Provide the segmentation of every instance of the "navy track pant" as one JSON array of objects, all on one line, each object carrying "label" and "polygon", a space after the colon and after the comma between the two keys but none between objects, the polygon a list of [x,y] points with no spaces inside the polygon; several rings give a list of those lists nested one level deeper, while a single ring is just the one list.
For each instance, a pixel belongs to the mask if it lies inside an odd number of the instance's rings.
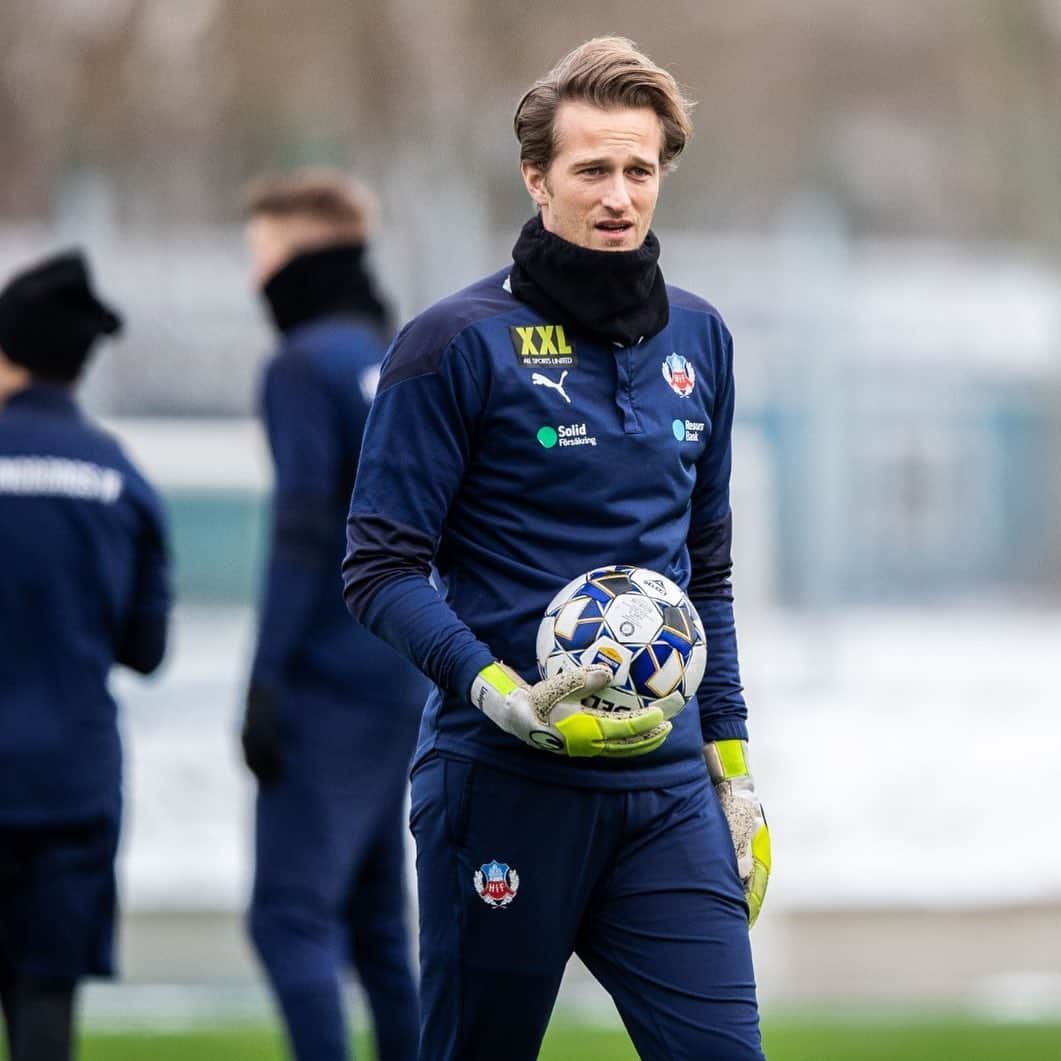
[{"label": "navy track pant", "polygon": [[348,1057],[349,1049],[340,984],[347,964],[353,964],[372,1011],[379,1061],[412,1061],[417,1055],[418,1004],[406,923],[403,804],[412,734],[373,744],[370,756],[350,738],[357,733],[349,714],[328,719],[322,708],[314,720],[313,746],[305,734],[292,735],[282,780],[258,790],[255,879],[249,917],[250,934],[280,1003],[294,1055],[300,1061],[339,1061]]},{"label": "navy track pant", "polygon": [[421,1061],[525,1060],[536,1059],[568,957],[576,952],[611,996],[643,1061],[757,1061],[763,1059],[745,903],[726,822],[708,778],[670,788],[629,791],[584,790],[537,783],[490,767],[433,754],[413,774],[411,825],[417,843],[421,960]]}]

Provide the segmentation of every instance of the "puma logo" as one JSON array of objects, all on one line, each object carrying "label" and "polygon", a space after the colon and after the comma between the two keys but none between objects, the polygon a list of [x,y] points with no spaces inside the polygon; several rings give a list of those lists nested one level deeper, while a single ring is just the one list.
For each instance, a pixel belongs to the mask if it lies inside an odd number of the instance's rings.
[{"label": "puma logo", "polygon": [[532,384],[544,386],[555,390],[562,396],[564,400],[570,404],[571,400],[564,389],[563,385],[569,370],[564,370],[561,374],[559,382],[553,381],[541,373],[536,372],[532,374],[531,380]]}]

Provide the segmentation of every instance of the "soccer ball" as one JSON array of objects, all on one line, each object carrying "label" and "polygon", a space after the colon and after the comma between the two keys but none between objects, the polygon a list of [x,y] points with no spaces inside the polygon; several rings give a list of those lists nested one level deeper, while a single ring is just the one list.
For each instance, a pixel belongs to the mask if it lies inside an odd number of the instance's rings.
[{"label": "soccer ball", "polygon": [[704,673],[707,659],[706,641],[700,618],[685,593],[675,583],[652,570],[622,565],[597,568],[569,582],[551,601],[540,624],[536,644],[539,671],[543,679],[580,666],[602,663],[613,669],[612,683],[582,702],[600,710],[620,712],[651,705],[660,707],[667,719],[676,715],[696,692]]}]

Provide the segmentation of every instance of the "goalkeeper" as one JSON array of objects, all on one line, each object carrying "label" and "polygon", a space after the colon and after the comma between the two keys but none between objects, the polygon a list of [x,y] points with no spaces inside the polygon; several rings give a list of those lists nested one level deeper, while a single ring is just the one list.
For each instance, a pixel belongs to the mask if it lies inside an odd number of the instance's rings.
[{"label": "goalkeeper", "polygon": [[[537,211],[518,236],[510,265],[432,307],[406,327],[391,346],[368,424],[348,522],[345,593],[352,614],[422,667],[436,685],[424,713],[412,778],[411,826],[416,840],[421,922],[421,1059],[536,1058],[567,960],[576,952],[612,996],[640,1055],[645,1059],[762,1058],[748,927],[765,893],[770,844],[743,750],[747,737],[730,590],[730,438],[734,403],[731,336],[711,305],[663,282],[651,222],[663,174],[673,167],[691,131],[687,104],[673,78],[621,38],[597,38],[574,50],[522,97],[515,119],[523,180]],[[597,667],[536,683],[535,632],[547,602],[570,578],[612,562],[652,568],[686,588],[705,624],[709,667],[695,701],[669,722],[656,707],[609,719],[577,703],[610,677]],[[428,581],[433,562],[446,587],[440,596]]]}]

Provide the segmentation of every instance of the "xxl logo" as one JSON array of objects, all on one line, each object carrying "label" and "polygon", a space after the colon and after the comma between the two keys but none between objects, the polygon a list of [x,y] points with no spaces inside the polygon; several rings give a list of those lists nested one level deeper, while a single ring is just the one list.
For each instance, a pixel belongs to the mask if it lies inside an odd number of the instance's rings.
[{"label": "xxl logo", "polygon": [[547,325],[509,326],[510,336],[517,360],[525,367],[540,367],[545,366],[574,367],[577,363],[575,350],[568,340],[563,325]]}]

